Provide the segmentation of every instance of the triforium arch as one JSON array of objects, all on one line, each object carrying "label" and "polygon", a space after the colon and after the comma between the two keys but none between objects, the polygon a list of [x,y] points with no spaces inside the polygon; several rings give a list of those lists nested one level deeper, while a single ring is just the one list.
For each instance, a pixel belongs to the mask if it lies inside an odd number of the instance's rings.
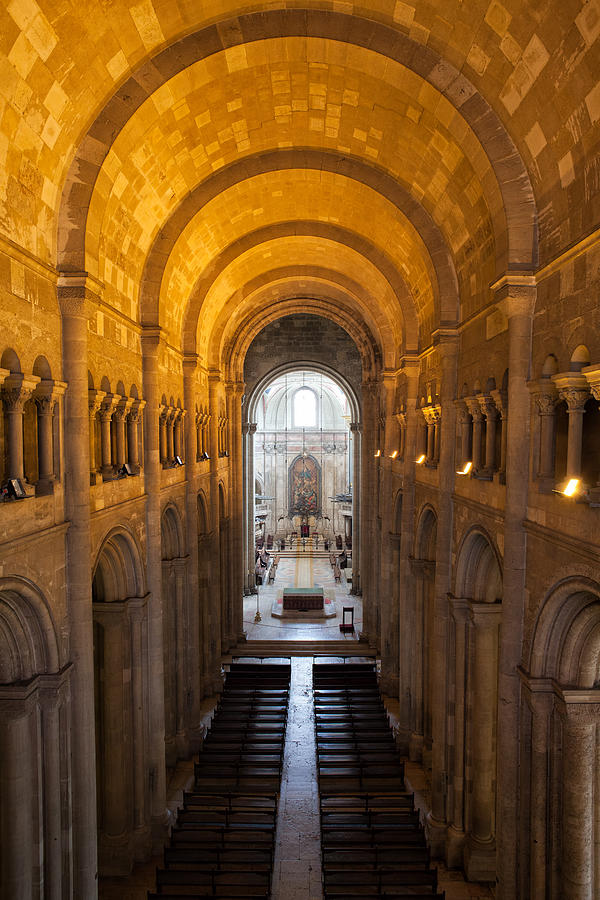
[{"label": "triforium arch", "polygon": [[123,526],[111,530],[102,542],[97,555],[92,584],[93,610],[96,734],[96,765],[98,844],[98,862],[100,871],[107,875],[122,875],[131,871],[134,861],[147,857],[151,847],[150,816],[150,797],[153,786],[148,779],[148,682],[149,674],[148,633],[149,627],[145,576],[140,547],[132,533]]},{"label": "triforium arch", "polygon": [[502,608],[502,573],[499,554],[492,540],[484,528],[476,525],[465,534],[457,554],[455,595],[449,595],[450,614],[448,620],[449,697],[454,696],[454,713],[447,718],[449,783],[447,816],[448,824],[446,855],[450,864],[463,866],[470,879],[494,880],[496,868],[496,754],[499,646]]},{"label": "triforium arch", "polygon": [[65,649],[61,645],[46,596],[34,583],[23,577],[6,576],[0,578],[0,759],[0,892],[2,896],[33,897],[39,883],[52,882],[67,896],[72,888],[70,873],[64,862],[70,851],[69,833],[72,822],[71,794],[69,788],[71,741],[70,720],[70,667],[65,664]]},{"label": "triforium arch", "polygon": [[523,845],[521,849],[521,895],[525,898],[543,896],[556,900],[563,897],[591,900],[597,892],[598,864],[594,850],[599,840],[598,799],[591,787],[600,777],[598,738],[600,730],[600,583],[588,575],[571,575],[562,579],[550,589],[542,601],[533,632],[527,670],[521,672],[524,700],[521,723],[523,738],[521,749],[522,789],[524,798]]}]

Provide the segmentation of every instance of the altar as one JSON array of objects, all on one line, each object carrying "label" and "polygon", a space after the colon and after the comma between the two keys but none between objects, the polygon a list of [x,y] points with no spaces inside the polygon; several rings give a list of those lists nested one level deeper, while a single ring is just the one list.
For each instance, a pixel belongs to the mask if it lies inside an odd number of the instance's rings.
[{"label": "altar", "polygon": [[310,619],[328,618],[336,615],[335,599],[325,593],[323,586],[318,584],[311,586],[304,586],[286,587],[279,591],[273,603],[271,614],[277,618]]},{"label": "altar", "polygon": [[321,610],[324,606],[324,590],[322,586],[314,586],[312,587],[286,587],[283,591],[283,610]]}]

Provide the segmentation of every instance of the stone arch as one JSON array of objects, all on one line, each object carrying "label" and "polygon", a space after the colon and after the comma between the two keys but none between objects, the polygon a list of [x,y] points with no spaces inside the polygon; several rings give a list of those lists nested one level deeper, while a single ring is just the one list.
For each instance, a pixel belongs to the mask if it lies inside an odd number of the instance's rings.
[{"label": "stone arch", "polygon": [[9,684],[27,681],[37,675],[56,673],[61,667],[59,646],[56,630],[48,604],[42,592],[31,582],[26,579],[17,577],[0,577],[0,684]]},{"label": "stone arch", "polygon": [[161,555],[163,560],[170,560],[178,558],[184,555],[183,550],[184,545],[182,519],[179,511],[174,503],[170,502],[164,509],[161,518]]},{"label": "stone arch", "polygon": [[171,502],[164,508],[161,518],[162,599],[163,645],[163,679],[165,738],[165,760],[167,769],[173,768],[178,759],[187,755],[186,720],[186,693],[189,681],[188,641],[189,615],[186,590],[188,570],[188,561],[185,555],[182,520],[177,506]]},{"label": "stone arch", "polygon": [[58,266],[61,271],[84,271],[84,248],[87,211],[98,173],[110,149],[114,136],[157,87],[192,63],[227,48],[271,37],[303,36],[310,35],[365,47],[405,65],[442,93],[464,118],[487,153],[502,195],[508,228],[508,246],[499,265],[501,269],[531,269],[537,262],[537,213],[533,191],[527,170],[509,134],[497,114],[469,80],[431,47],[426,47],[390,26],[357,16],[330,10],[282,9],[249,13],[216,23],[185,36],[143,62],[110,98],[90,125],[76,151],[64,184],[58,226]]},{"label": "stone arch", "polygon": [[493,540],[485,530],[479,526],[475,526],[464,536],[457,554],[456,579],[456,595],[460,597],[467,597],[472,600],[492,603],[502,600],[502,577],[501,558]]},{"label": "stone arch", "polygon": [[521,865],[531,896],[544,896],[554,900],[564,897],[589,898],[595,895],[598,873],[594,850],[599,840],[598,798],[595,789],[600,773],[600,756],[597,738],[600,728],[600,582],[587,576],[571,575],[554,584],[544,597],[534,625],[527,672],[522,676],[524,699],[522,718],[523,741],[521,751],[521,766],[524,773],[524,808],[528,813],[525,823]]},{"label": "stone arch", "polygon": [[130,597],[142,597],[145,592],[144,568],[141,551],[132,533],[122,525],[111,531],[104,539],[97,554],[93,570],[93,602],[112,602],[126,599]]},{"label": "stone arch", "polygon": [[437,514],[431,505],[426,504],[422,509],[418,519],[415,540],[415,559],[428,560],[435,560],[436,550],[437,518]]}]

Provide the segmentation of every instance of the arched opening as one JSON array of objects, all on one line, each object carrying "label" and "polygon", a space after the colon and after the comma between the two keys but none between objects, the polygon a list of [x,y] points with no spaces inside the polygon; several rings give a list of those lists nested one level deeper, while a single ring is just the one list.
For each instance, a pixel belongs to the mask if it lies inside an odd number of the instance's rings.
[{"label": "arched opening", "polygon": [[[359,591],[358,546],[355,538],[358,516],[360,450],[350,425],[359,421],[359,407],[351,386],[326,366],[307,363],[284,365],[256,380],[246,404],[245,415],[256,427],[247,426],[246,459],[251,462],[246,481],[248,516],[246,542],[249,578],[248,593],[258,591],[263,600],[261,612],[267,623],[277,625],[282,638],[293,628],[295,638],[300,637],[300,624],[307,623],[301,635],[325,635],[317,629],[339,627],[343,605],[354,606],[354,626],[358,625],[359,604],[348,598]],[[316,598],[313,615],[299,607],[302,616],[286,615],[287,595],[297,587],[323,594],[321,609]],[[250,624],[256,615],[251,600],[246,602],[245,620]],[[257,494],[255,484],[262,486]]]},{"label": "arched opening", "polygon": [[92,579],[96,734],[96,760],[98,855],[99,871],[105,875],[121,875],[130,873],[134,860],[147,854],[150,840],[150,786],[147,774],[148,730],[148,641],[147,600],[141,553],[132,535],[124,529],[117,529],[106,537],[98,553]]},{"label": "arched opening", "polygon": [[454,696],[453,715],[448,717],[448,765],[450,773],[448,795],[449,816],[451,827],[447,844],[448,865],[463,867],[470,880],[494,881],[496,868],[496,760],[499,638],[502,608],[502,573],[499,555],[490,538],[482,529],[474,528],[463,539],[458,553],[455,595],[450,597],[449,633],[449,696]]},{"label": "arched opening", "polygon": [[523,873],[523,896],[546,896],[551,900],[564,897],[593,898],[599,875],[600,811],[596,788],[600,774],[600,753],[598,739],[600,731],[600,584],[586,577],[575,576],[563,580],[550,590],[542,605],[534,628],[528,671],[523,677],[525,702],[523,706],[521,764],[524,775],[526,817],[521,862]]},{"label": "arched opening", "polygon": [[70,734],[69,668],[61,669],[61,656],[55,628],[45,598],[37,588],[25,579],[6,577],[0,579],[0,861],[2,895],[8,897],[37,897],[40,883],[51,882],[64,897],[70,894],[70,875],[62,862],[70,851],[71,799],[69,783],[71,741]]}]

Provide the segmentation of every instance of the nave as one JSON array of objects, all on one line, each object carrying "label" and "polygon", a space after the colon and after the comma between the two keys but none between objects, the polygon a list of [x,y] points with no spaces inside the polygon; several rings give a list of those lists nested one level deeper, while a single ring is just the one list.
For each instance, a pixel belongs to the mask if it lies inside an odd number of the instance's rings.
[{"label": "nave", "polygon": [[391,726],[395,716],[380,693],[374,660],[361,657],[307,657],[235,659],[228,665],[222,693],[212,713],[202,748],[181,794],[177,819],[163,858],[136,869],[130,879],[103,879],[100,884],[101,900],[182,900],[210,896],[239,900],[261,897],[276,900],[373,900],[380,897],[452,899],[492,897],[488,886],[464,882],[459,873],[433,867],[411,785],[405,782],[405,764],[413,781],[419,778],[417,767],[400,758]]}]

